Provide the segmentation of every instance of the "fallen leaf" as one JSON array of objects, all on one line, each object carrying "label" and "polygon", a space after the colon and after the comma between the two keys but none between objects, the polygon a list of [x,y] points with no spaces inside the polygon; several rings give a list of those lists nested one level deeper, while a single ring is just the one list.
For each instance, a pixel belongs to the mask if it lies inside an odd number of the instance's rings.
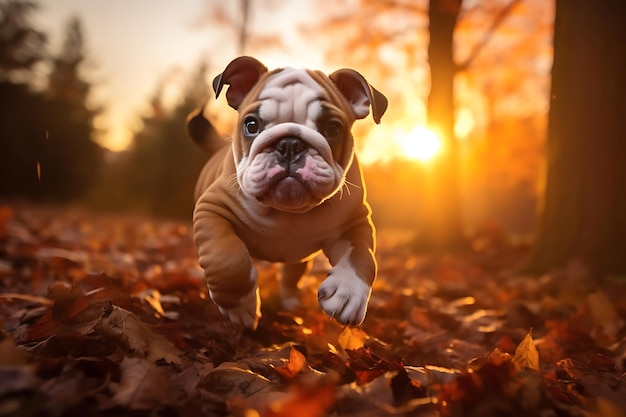
[{"label": "fallen leaf", "polygon": [[374,354],[370,349],[360,348],[355,350],[348,350],[349,359],[348,366],[355,374],[359,385],[367,383],[390,371],[404,370],[403,364],[390,362]]},{"label": "fallen leaf", "polygon": [[524,338],[521,342],[516,349],[515,353],[512,360],[517,366],[522,367],[529,368],[539,372],[540,371],[539,358],[538,352],[534,344],[532,337],[532,329]]},{"label": "fallen leaf", "polygon": [[113,337],[117,339],[125,345],[132,351],[151,361],[155,361],[162,359],[170,363],[181,363],[180,353],[173,343],[160,334],[155,332],[138,318],[134,313],[115,305],[109,305],[104,311],[101,320],[94,327],[95,331],[107,337]]},{"label": "fallen leaf", "polygon": [[252,408],[258,410],[266,409],[269,404],[273,402],[279,402],[284,398],[286,394],[282,392],[278,384],[248,369],[244,369],[240,367],[235,363],[227,362],[208,372],[198,386],[202,389],[206,390],[224,399],[231,400],[242,398],[246,399],[244,408]]},{"label": "fallen leaf", "polygon": [[345,350],[355,350],[363,347],[366,340],[367,340],[368,336],[364,331],[359,328],[355,327],[351,327],[347,326],[339,335],[338,338],[338,342],[339,346]]},{"label": "fallen leaf", "polygon": [[276,372],[280,374],[284,379],[289,380],[293,378],[305,369],[306,363],[306,359],[304,355],[296,348],[292,347],[290,352],[289,359],[285,362],[284,366],[279,367],[275,367]]},{"label": "fallen leaf", "polygon": [[519,375],[518,368],[513,364],[509,355],[495,351],[489,356],[476,359],[469,369],[465,370],[450,383],[445,384],[440,387],[439,398],[439,408],[442,416],[480,416],[485,415],[480,411],[489,410],[498,410],[492,415],[519,415],[512,412],[522,407],[525,399],[515,395],[519,390]]},{"label": "fallen leaf", "polygon": [[73,284],[57,281],[48,290],[48,300],[52,300],[52,306],[47,301],[45,305],[49,305],[41,317],[32,325],[28,328],[24,339],[19,341],[41,341],[53,336],[66,335],[76,333],[84,335],[91,331],[101,314],[101,308],[99,304],[94,303],[85,294],[79,284]]},{"label": "fallen leaf", "polygon": [[614,369],[598,369],[594,364],[582,362],[570,359],[565,359],[556,363],[555,367],[551,369],[549,375],[553,381],[559,382],[555,386],[563,391],[564,396],[568,396],[572,400],[581,404],[592,403],[597,399],[603,398],[618,406],[623,410],[626,410],[626,386],[624,383],[624,376]]},{"label": "fallen leaf", "polygon": [[166,367],[156,365],[151,361],[140,358],[131,358],[125,357],[119,366],[122,373],[119,385],[110,384],[115,394],[111,401],[111,406],[121,406],[136,410],[148,410],[162,405],[167,402],[169,390],[170,390],[167,369]]},{"label": "fallen leaf", "polygon": [[81,287],[77,284],[69,284],[64,282],[56,281],[48,290],[48,297],[54,301],[52,308],[52,316],[57,319],[65,321],[70,320],[77,316],[81,315],[88,308],[90,304]]}]

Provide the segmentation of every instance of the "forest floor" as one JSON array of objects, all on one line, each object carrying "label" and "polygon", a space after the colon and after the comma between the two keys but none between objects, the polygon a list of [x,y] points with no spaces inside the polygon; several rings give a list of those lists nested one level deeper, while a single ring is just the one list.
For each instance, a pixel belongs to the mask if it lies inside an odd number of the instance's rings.
[{"label": "forest floor", "polygon": [[259,263],[263,318],[256,332],[230,325],[207,297],[190,232],[190,224],[102,214],[72,208],[0,205],[0,416],[208,416],[265,417],[364,416],[581,416],[614,417],[626,415],[626,281],[623,277],[598,279],[574,261],[566,268],[537,278],[521,273],[529,247],[513,244],[496,228],[487,228],[472,239],[472,250],[448,256],[416,255],[401,234],[381,230],[378,250],[379,272],[365,322],[360,328],[344,328],[326,317],[317,303],[316,289],[325,275],[326,261],[319,258],[310,276],[302,282],[302,308],[282,312],[277,295],[276,266]]}]

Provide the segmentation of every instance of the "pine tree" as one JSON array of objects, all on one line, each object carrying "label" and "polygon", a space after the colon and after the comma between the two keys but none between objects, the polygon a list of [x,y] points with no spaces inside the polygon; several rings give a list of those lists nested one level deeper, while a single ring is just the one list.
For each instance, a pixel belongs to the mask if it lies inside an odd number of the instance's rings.
[{"label": "pine tree", "polygon": [[0,196],[8,197],[37,195],[39,188],[37,171],[40,154],[40,146],[46,132],[40,127],[38,117],[44,106],[44,101],[41,95],[34,92],[28,82],[31,80],[34,66],[44,58],[45,35],[31,25],[30,18],[36,7],[34,3],[22,0],[0,0]]},{"label": "pine tree", "polygon": [[46,36],[31,25],[30,20],[31,14],[37,7],[35,3],[25,0],[0,0],[0,82],[25,80],[33,69],[34,65],[43,59]]},{"label": "pine tree", "polygon": [[100,111],[89,107],[88,100],[91,86],[81,73],[86,61],[85,43],[81,23],[76,17],[67,24],[65,41],[59,54],[52,59],[53,66],[48,79],[46,123],[46,137],[42,151],[41,170],[41,183],[44,196],[56,199],[67,199],[83,196],[99,177],[103,161],[103,150],[95,141],[94,119]]},{"label": "pine tree", "polygon": [[133,208],[153,214],[190,219],[193,208],[193,192],[196,180],[207,156],[188,136],[185,127],[185,121],[188,114],[193,110],[204,103],[209,91],[205,64],[200,64],[183,86],[180,100],[171,107],[164,104],[162,98],[163,85],[158,86],[151,100],[151,113],[143,119],[143,128],[135,134],[134,140],[127,159],[123,160],[126,171],[125,177],[127,181],[125,185],[127,197]]}]

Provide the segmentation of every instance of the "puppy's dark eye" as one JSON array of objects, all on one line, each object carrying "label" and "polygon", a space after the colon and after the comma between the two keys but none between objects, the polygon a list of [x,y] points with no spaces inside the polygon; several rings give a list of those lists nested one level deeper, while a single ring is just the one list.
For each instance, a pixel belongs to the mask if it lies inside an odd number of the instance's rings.
[{"label": "puppy's dark eye", "polygon": [[258,119],[253,116],[249,116],[244,119],[243,126],[243,131],[246,136],[255,136],[259,134],[261,129],[260,123]]},{"label": "puppy's dark eye", "polygon": [[333,139],[338,137],[342,134],[343,126],[341,122],[337,120],[330,120],[324,124],[322,133],[329,139]]}]

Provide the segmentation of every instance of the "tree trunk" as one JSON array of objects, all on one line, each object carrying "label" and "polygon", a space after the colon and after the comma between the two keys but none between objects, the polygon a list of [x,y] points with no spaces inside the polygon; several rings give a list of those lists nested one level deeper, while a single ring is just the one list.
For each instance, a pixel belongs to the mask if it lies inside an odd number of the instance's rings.
[{"label": "tree trunk", "polygon": [[453,129],[454,123],[453,81],[456,68],[453,59],[453,32],[460,9],[461,0],[430,0],[429,5],[430,33],[430,41],[428,50],[431,76],[431,88],[427,105],[429,124],[438,131],[443,142],[443,153],[435,159],[429,173],[430,183],[428,197],[429,201],[425,202],[425,215],[418,243],[434,249],[443,249],[457,246],[462,240],[463,236],[460,217],[460,201],[458,183],[458,165],[457,144]]},{"label": "tree trunk", "polygon": [[557,0],[552,77],[551,105],[548,124],[547,153],[547,180],[544,206],[538,227],[537,239],[530,265],[531,272],[542,273],[561,266],[574,258],[581,259],[601,274],[626,274],[626,136],[626,21],[626,2],[622,0],[606,0],[599,2],[584,0]]}]

